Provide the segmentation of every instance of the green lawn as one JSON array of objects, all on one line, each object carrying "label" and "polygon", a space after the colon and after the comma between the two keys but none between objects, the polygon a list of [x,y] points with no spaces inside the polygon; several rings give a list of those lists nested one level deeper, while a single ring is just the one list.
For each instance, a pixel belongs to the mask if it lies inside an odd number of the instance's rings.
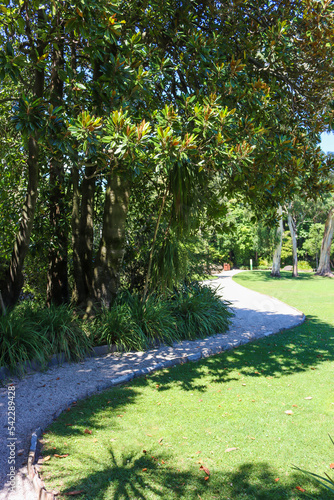
[{"label": "green lawn", "polygon": [[[307,316],[305,323],[297,328],[204,360],[162,371],[78,403],[65,413],[46,431],[43,455],[51,457],[43,464],[43,477],[48,488],[58,488],[62,493],[59,498],[67,498],[65,492],[84,491],[74,497],[87,500],[156,499],[266,499],[274,500],[306,498],[300,487],[317,499],[328,499],[334,496],[291,468],[293,464],[318,473],[331,473],[329,465],[334,461],[334,450],[327,433],[334,435],[334,393],[333,389],[334,363],[334,310],[333,306],[334,280],[303,275],[298,280],[291,280],[286,273],[281,280],[271,279],[266,271],[240,274],[235,278],[239,283],[279,298],[304,311]],[[54,455],[67,455],[61,459]],[[293,415],[285,414],[290,409]]]}]

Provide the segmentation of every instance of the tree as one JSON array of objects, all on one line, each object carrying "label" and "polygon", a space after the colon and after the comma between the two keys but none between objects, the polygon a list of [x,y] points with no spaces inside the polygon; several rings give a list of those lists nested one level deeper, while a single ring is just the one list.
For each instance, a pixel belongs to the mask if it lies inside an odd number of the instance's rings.
[{"label": "tree", "polygon": [[[204,213],[215,205],[203,186],[219,175],[223,197],[241,196],[259,211],[266,209],[275,212],[278,204],[291,197],[297,177],[302,177],[310,190],[318,190],[317,173],[327,168],[316,145],[328,99],[333,61],[332,51],[333,5],[312,0],[281,2],[252,1],[229,3],[169,0],[165,2],[115,1],[114,5],[106,0],[80,0],[43,4],[38,0],[21,4],[18,0],[9,2],[2,9],[2,43],[0,75],[4,86],[15,80],[22,82],[22,91],[13,118],[27,152],[29,169],[27,220],[18,237],[3,292],[7,306],[14,306],[20,289],[25,254],[28,249],[36,203],[39,171],[49,176],[51,243],[49,255],[48,301],[58,303],[67,300],[68,213],[72,212],[73,269],[75,298],[83,307],[110,305],[117,294],[125,246],[126,220],[139,186],[148,183],[153,189],[150,218],[152,228],[149,256],[145,272],[148,291],[153,288],[152,270],[163,258],[173,240],[187,237],[187,229],[200,219],[194,216],[197,208]],[[23,79],[26,70],[35,72],[35,88]]]},{"label": "tree", "polygon": [[278,217],[277,238],[278,242],[274,252],[273,259],[273,263],[272,267],[271,276],[276,277],[280,277],[281,255],[283,239],[284,230],[283,225],[283,216],[282,207],[280,204],[278,211]]},{"label": "tree", "polygon": [[319,264],[316,274],[323,276],[332,276],[330,261],[330,253],[332,240],[333,236],[334,226],[334,208],[332,207],[329,212],[326,220],[323,238],[321,246],[321,250]]}]

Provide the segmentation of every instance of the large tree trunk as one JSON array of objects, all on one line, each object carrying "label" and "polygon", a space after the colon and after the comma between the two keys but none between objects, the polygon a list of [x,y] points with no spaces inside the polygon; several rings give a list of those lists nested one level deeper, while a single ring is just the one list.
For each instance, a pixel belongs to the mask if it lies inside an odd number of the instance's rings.
[{"label": "large tree trunk", "polygon": [[[19,229],[15,239],[14,246],[9,266],[5,273],[4,281],[0,284],[1,288],[3,303],[6,308],[12,308],[18,300],[24,282],[23,271],[24,261],[28,251],[35,212],[37,199],[39,171],[39,158],[38,133],[36,132],[28,138],[28,157],[27,161],[28,167],[28,182],[26,195],[21,217]],[[44,93],[44,69],[36,69],[34,83],[34,96],[37,98],[42,98]],[[45,42],[37,39],[37,52],[39,56],[43,55],[43,50]],[[38,24],[44,23],[44,9],[38,9]],[[34,58],[35,47],[30,47]]]},{"label": "large tree trunk", "polygon": [[128,184],[120,175],[112,173],[108,179],[108,184],[106,189],[103,220],[102,236],[96,260],[96,265],[94,269],[94,292],[98,307],[103,306],[109,308],[116,297],[118,292],[120,280],[120,270],[124,254],[125,232],[125,226],[129,201],[129,189]]},{"label": "large tree trunk", "polygon": [[334,226],[334,208],[332,208],[329,213],[325,225],[324,234],[322,242],[320,258],[319,265],[316,274],[323,276],[332,276],[330,258],[331,245],[333,236]]},{"label": "large tree trunk", "polygon": [[277,236],[279,240],[279,241],[273,255],[273,262],[271,274],[272,277],[280,277],[281,255],[282,248],[283,234],[283,225],[282,212],[282,208],[283,207],[279,206],[278,211],[278,216],[280,217],[278,226],[277,231]]},{"label": "large tree trunk", "polygon": [[[68,234],[64,182],[65,177],[62,152],[56,150],[55,155],[50,162],[50,222],[52,233],[52,238],[49,253],[49,263],[47,279],[47,305],[51,304],[60,305],[69,301],[67,260],[68,242]],[[63,38],[62,34],[63,30],[62,23],[58,13],[58,22],[59,36],[56,40],[53,50],[51,78],[51,104],[55,108],[63,104],[63,82],[59,76],[59,72],[64,69]],[[56,129],[54,139],[57,140],[57,131]]]},{"label": "large tree trunk", "polygon": [[291,235],[292,241],[293,261],[293,267],[292,276],[294,277],[298,277],[298,266],[297,245],[297,234],[296,225],[294,220],[290,213],[288,211],[288,223]]},{"label": "large tree trunk", "polygon": [[[72,220],[72,241],[73,249],[74,281],[73,299],[78,305],[84,309],[88,308],[91,303],[94,296],[93,282],[94,278],[93,260],[94,240],[94,202],[96,183],[96,159],[91,158],[88,165],[85,168],[85,175],[81,184],[81,203],[80,205],[79,173],[75,164],[72,171],[73,177],[73,197]],[[96,62],[94,66],[93,75],[93,82],[96,83],[101,75],[101,62]],[[76,52],[75,45],[73,45],[71,59],[72,68],[76,73]],[[101,103],[97,94],[96,99],[96,105],[97,111],[100,111]]]},{"label": "large tree trunk", "polygon": [[95,184],[95,166],[87,166],[85,170],[85,176],[81,185],[81,207],[79,198],[78,175],[77,170],[73,178],[73,199],[72,222],[72,238],[74,257],[74,273],[75,285],[73,298],[79,306],[86,308],[88,302],[93,296],[93,250],[94,228],[94,206]]},{"label": "large tree trunk", "polygon": [[9,266],[6,272],[4,282],[1,287],[3,302],[6,308],[13,308],[18,299],[24,282],[23,273],[23,269],[24,261],[28,251],[35,212],[37,197],[39,167],[38,160],[38,155],[39,149],[36,137],[30,137],[28,148],[28,183],[25,201],[22,212],[19,230],[15,240],[14,246]]}]

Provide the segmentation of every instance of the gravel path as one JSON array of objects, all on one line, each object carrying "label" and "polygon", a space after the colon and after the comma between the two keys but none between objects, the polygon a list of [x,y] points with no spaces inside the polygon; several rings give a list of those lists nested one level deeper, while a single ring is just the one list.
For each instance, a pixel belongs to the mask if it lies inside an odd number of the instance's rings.
[{"label": "gravel path", "polygon": [[121,382],[143,374],[187,360],[194,361],[220,351],[232,348],[250,341],[303,323],[304,317],[302,313],[278,300],[249,290],[235,283],[231,277],[239,271],[230,271],[219,274],[219,279],[208,282],[213,288],[221,285],[220,293],[223,298],[230,301],[235,314],[232,324],[227,334],[221,334],[208,338],[195,341],[185,341],[172,347],[163,347],[145,352],[127,353],[122,355],[110,354],[102,357],[90,358],[81,363],[73,364],[66,363],[61,366],[53,367],[44,373],[31,373],[22,380],[13,380],[16,387],[15,407],[16,411],[16,455],[15,459],[16,479],[15,492],[10,492],[6,482],[8,478],[10,449],[7,445],[8,429],[7,412],[8,396],[6,387],[0,388],[0,500],[36,500],[36,495],[26,474],[26,462],[30,444],[31,433],[38,427],[44,428],[75,400],[82,398]]}]

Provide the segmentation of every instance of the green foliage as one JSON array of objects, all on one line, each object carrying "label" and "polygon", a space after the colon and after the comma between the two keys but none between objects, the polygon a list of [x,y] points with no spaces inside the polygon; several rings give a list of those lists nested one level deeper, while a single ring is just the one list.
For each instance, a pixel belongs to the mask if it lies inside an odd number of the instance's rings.
[{"label": "green foliage", "polygon": [[270,262],[267,259],[259,258],[257,268],[259,269],[266,270],[270,268],[271,266]]},{"label": "green foliage", "polygon": [[0,316],[0,366],[4,366],[14,371],[18,363],[18,373],[24,372],[24,363],[28,361],[37,360],[44,366],[53,354],[64,353],[67,360],[78,360],[83,358],[93,346],[85,331],[86,325],[79,322],[72,309],[67,306],[63,306],[46,308],[30,301],[26,301],[4,316]]},{"label": "green foliage", "polygon": [[[324,223],[315,223],[310,225],[307,232],[306,236],[303,242],[301,250],[301,254],[309,256],[313,260],[311,261],[316,261],[320,253],[321,247],[324,231]],[[298,265],[300,266],[300,261]]]},{"label": "green foliage", "polygon": [[218,333],[222,333],[226,331],[230,323],[229,318],[233,315],[228,309],[228,303],[219,297],[218,291],[198,283],[186,283],[175,290],[171,298],[173,308],[173,312],[177,320],[179,335],[184,339],[190,339],[209,336]]},{"label": "green foliage", "polygon": [[[189,272],[186,240],[199,229],[206,231],[218,212],[226,212],[226,200],[240,195],[259,210],[273,209],[297,189],[295,179],[300,177],[306,191],[318,191],[330,168],[317,146],[332,83],[334,45],[330,44],[333,26],[333,7],[331,2],[303,1],[286,6],[284,2],[262,3],[254,7],[252,2],[197,2],[168,0],[164,2],[75,0],[71,2],[26,2],[11,0],[2,5],[0,24],[0,75],[3,101],[10,100],[5,113],[15,134],[15,149],[24,157],[29,155],[27,140],[38,140],[40,178],[51,180],[50,167],[55,171],[54,160],[59,164],[59,185],[40,190],[41,206],[57,205],[59,213],[45,225],[44,242],[51,256],[58,252],[66,260],[66,240],[71,241],[68,227],[60,227],[70,214],[74,172],[78,177],[78,207],[82,203],[88,178],[95,178],[89,185],[92,194],[99,183],[100,195],[93,200],[95,213],[104,214],[103,195],[108,177],[118,173],[131,192],[129,216],[138,224],[142,220],[148,231],[142,236],[139,228],[129,243],[125,260],[123,278],[130,289],[141,289],[146,277],[152,291],[174,285]],[[255,252],[253,229],[246,204],[234,218],[243,220],[221,242],[207,241],[214,260],[231,260],[236,266],[248,265]],[[0,208],[5,208],[5,256],[10,255],[22,196],[13,204],[9,197],[0,193]],[[91,278],[101,231],[99,216],[94,222],[91,259],[85,265]],[[83,218],[73,229],[73,241],[88,241],[91,227]],[[144,186],[152,191],[144,209],[139,208],[144,197],[139,192]],[[28,291],[40,288],[30,266],[26,274],[32,279]],[[29,169],[23,169],[23,185],[29,185]],[[48,270],[46,252],[39,255],[45,264],[38,267]],[[153,276],[147,257],[153,251]],[[15,163],[15,157],[8,159],[9,174]],[[210,182],[218,179],[217,189],[209,190]],[[118,210],[117,199],[111,209]],[[118,275],[119,269],[107,270]],[[0,188],[9,185],[0,181]],[[94,290],[91,282],[87,288]]]},{"label": "green foliage", "polygon": [[26,362],[36,359],[44,365],[48,355],[51,351],[51,346],[49,341],[41,332],[38,325],[29,315],[26,315],[24,310],[15,310],[6,315],[0,316],[0,366],[5,367],[13,371],[18,363],[18,374],[23,374]]},{"label": "green foliage", "polygon": [[282,249],[281,254],[281,265],[283,266],[288,265],[292,265],[292,241],[290,233],[290,231],[285,231],[283,235]]},{"label": "green foliage", "polygon": [[135,321],[132,315],[132,311],[129,302],[118,298],[109,311],[105,308],[93,324],[95,340],[99,344],[105,344],[114,345],[121,350],[144,350],[147,346],[147,342],[140,327]]},{"label": "green foliage", "polygon": [[144,303],[139,294],[122,293],[116,300],[110,310],[103,310],[100,316],[95,319],[93,327],[97,343],[107,343],[121,349],[128,350],[142,350],[148,347],[161,343],[171,344],[186,339],[193,339],[225,332],[230,324],[229,319],[231,315],[227,308],[228,304],[220,298],[216,291],[207,286],[192,283],[183,285],[164,295],[151,294]]},{"label": "green foliage", "polygon": [[51,354],[63,352],[67,360],[79,360],[84,358],[91,348],[92,344],[90,339],[85,332],[84,328],[84,324],[81,324],[78,318],[70,307],[66,305],[61,305],[57,307],[52,305],[48,308],[35,308],[28,303],[24,308],[24,316],[29,317],[39,330],[41,336],[45,337],[49,341],[51,348]]},{"label": "green foliage", "polygon": [[302,260],[298,260],[298,269],[302,271],[313,271],[313,269],[311,265],[308,261]]}]

